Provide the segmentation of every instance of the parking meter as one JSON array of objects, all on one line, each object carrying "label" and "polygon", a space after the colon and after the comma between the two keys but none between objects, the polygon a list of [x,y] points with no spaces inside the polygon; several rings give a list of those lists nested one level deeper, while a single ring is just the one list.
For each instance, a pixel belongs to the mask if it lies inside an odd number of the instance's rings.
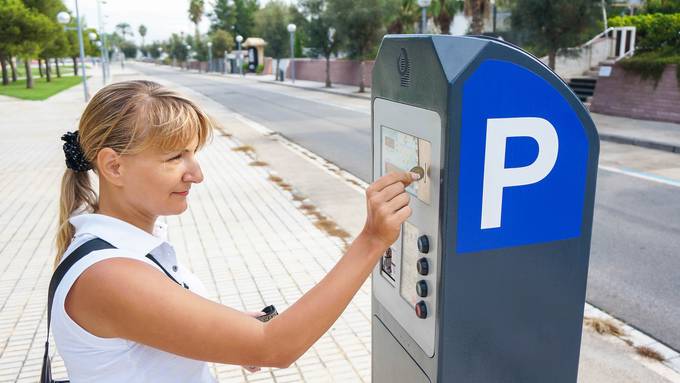
[{"label": "parking meter", "polygon": [[597,132],[588,112],[566,84],[538,59],[510,44],[490,38],[417,35],[394,35],[383,39],[373,70],[372,111],[373,180],[391,172],[422,168],[424,177],[407,188],[411,196],[412,215],[402,227],[399,239],[387,250],[372,276],[372,382],[547,383],[576,382],[588,267],[599,144]]}]

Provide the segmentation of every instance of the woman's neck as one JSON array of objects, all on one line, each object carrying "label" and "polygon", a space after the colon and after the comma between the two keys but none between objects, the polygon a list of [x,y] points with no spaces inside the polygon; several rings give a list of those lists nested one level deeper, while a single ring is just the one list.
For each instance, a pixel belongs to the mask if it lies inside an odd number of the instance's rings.
[{"label": "woman's neck", "polygon": [[110,216],[119,219],[139,228],[151,234],[153,234],[154,227],[157,217],[143,213],[127,205],[121,204],[106,198],[100,194],[100,198],[98,208],[94,213]]}]

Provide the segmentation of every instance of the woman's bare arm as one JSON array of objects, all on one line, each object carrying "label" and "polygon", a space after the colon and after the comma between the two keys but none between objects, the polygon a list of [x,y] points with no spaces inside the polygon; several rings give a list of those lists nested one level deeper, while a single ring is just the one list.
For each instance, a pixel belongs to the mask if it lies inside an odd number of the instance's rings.
[{"label": "woman's bare arm", "polygon": [[400,225],[410,216],[409,198],[403,189],[412,181],[408,172],[384,176],[370,186],[367,192],[368,217],[364,229],[332,270],[314,287],[282,314],[265,324],[241,312],[203,298],[175,284],[154,268],[140,261],[122,258],[112,258],[97,263],[87,269],[74,284],[66,299],[66,311],[79,325],[97,336],[124,338],[193,359],[240,365],[287,367],[303,354],[336,321],[368,276],[383,252],[398,237]]}]

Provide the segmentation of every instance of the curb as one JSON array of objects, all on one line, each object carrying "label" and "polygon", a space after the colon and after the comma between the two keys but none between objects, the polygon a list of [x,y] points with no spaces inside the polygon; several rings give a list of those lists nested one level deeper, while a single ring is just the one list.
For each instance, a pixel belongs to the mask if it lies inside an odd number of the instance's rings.
[{"label": "curb", "polygon": [[354,98],[370,100],[371,99],[370,92],[364,95],[360,94],[338,92],[324,88],[316,87],[304,86],[296,85],[284,82],[267,80],[259,80],[258,78],[257,82],[285,86],[289,87],[320,92],[338,95]]},{"label": "curb", "polygon": [[605,133],[600,133],[599,136],[601,141],[606,141],[615,143],[632,145],[646,148],[674,153],[680,153],[680,146],[678,145],[657,142],[655,141],[636,138],[625,136],[611,134]]}]

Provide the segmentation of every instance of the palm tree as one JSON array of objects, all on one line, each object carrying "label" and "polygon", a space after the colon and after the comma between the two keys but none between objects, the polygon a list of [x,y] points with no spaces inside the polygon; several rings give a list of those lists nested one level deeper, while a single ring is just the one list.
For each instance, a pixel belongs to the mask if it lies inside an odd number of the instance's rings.
[{"label": "palm tree", "polygon": [[144,47],[145,43],[144,39],[146,34],[147,34],[147,28],[145,25],[141,24],[138,28],[138,31],[140,35],[142,38],[142,50]]},{"label": "palm tree", "polygon": [[388,21],[387,30],[388,34],[393,34],[412,33],[413,25],[418,21],[420,14],[420,10],[415,0],[400,0],[397,5],[399,7],[395,9],[393,14]]},{"label": "palm tree", "polygon": [[189,8],[188,12],[190,21],[195,24],[195,33],[196,44],[197,46],[200,38],[199,29],[199,24],[201,20],[202,16],[204,12],[204,0],[190,0]]},{"label": "palm tree", "polygon": [[435,24],[439,29],[441,34],[450,34],[450,30],[454,16],[461,8],[462,4],[460,0],[436,0],[433,5],[432,11],[433,13],[433,20]]},{"label": "palm tree", "polygon": [[483,33],[484,25],[484,18],[489,15],[490,5],[490,0],[465,0],[465,14],[472,17],[470,28],[470,33],[479,35]]},{"label": "palm tree", "polygon": [[124,22],[117,24],[115,28],[122,36],[123,40],[125,40],[127,35],[131,36],[132,38],[133,34],[132,29],[129,23],[125,22]]}]

